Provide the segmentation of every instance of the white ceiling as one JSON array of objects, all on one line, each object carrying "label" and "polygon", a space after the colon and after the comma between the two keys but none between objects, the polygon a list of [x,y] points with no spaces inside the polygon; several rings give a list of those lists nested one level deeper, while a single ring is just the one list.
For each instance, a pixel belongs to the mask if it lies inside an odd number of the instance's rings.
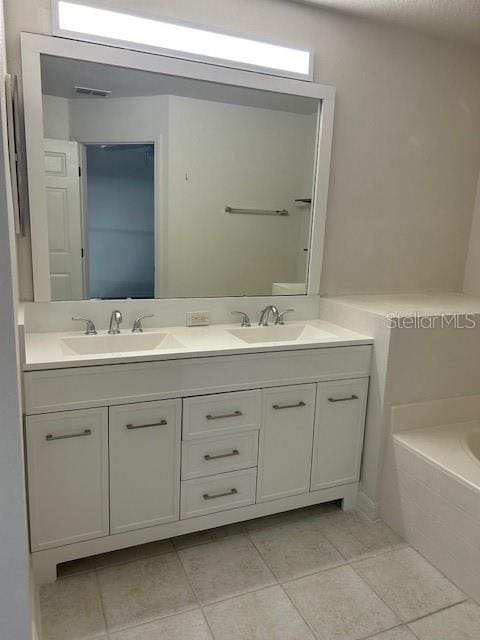
[{"label": "white ceiling", "polygon": [[72,99],[85,100],[96,99],[75,94],[75,86],[79,86],[106,90],[111,92],[110,98],[164,95],[175,95],[247,106],[305,114],[313,114],[317,112],[318,101],[308,98],[225,85],[131,69],[51,56],[41,55],[42,94]]},{"label": "white ceiling", "polygon": [[293,0],[300,2],[383,20],[468,44],[480,46],[480,0]]}]

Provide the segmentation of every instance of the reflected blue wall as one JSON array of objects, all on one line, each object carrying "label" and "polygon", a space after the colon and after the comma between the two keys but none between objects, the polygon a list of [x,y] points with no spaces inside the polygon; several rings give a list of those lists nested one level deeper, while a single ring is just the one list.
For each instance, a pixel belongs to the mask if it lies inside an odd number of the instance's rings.
[{"label": "reflected blue wall", "polygon": [[86,145],[87,171],[88,236],[89,244],[89,298],[154,298],[154,272],[155,268],[154,247],[154,149],[153,145]]}]

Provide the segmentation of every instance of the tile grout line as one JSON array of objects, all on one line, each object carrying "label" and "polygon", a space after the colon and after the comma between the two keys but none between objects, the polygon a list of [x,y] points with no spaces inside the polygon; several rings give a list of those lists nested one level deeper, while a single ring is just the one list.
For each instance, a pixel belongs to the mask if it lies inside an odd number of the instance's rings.
[{"label": "tile grout line", "polygon": [[[184,571],[188,581],[192,588],[199,602],[199,605],[201,608],[215,605],[219,603],[227,601],[250,593],[254,593],[265,589],[270,588],[275,585],[280,583],[276,576],[271,569],[259,552],[253,543],[244,532],[241,534],[233,534],[236,535],[242,535],[248,538],[249,541],[252,545],[266,566],[268,570],[274,579],[276,583],[267,585],[240,593],[207,603],[203,604],[198,597],[193,585],[190,580],[183,564],[180,556],[179,555],[180,562]],[[232,536],[226,536],[229,537],[234,537]],[[224,538],[219,539],[223,540]]]},{"label": "tile grout line", "polygon": [[[352,562],[352,564],[348,563],[351,568],[360,578],[384,603],[401,621],[400,615],[385,599],[367,580],[356,568]],[[462,603],[467,600],[466,594],[462,593],[465,597],[464,599],[458,602],[447,605],[431,612],[414,619],[407,621],[402,620],[401,624],[406,625],[434,614]],[[411,549],[415,551],[409,544],[406,548]],[[388,553],[392,553],[397,550],[393,550]],[[367,560],[372,558],[366,558]],[[434,569],[433,565],[431,565]],[[441,574],[444,578],[443,574]]]},{"label": "tile grout line", "polygon": [[475,602],[467,597],[464,600],[448,605],[437,610],[414,619],[404,623],[405,625],[409,625],[422,620],[429,617],[448,610],[470,601]]},{"label": "tile grout line", "polygon": [[[317,635],[313,628],[304,616],[303,614],[295,604],[281,582],[278,579],[278,583],[280,588],[302,620],[303,620],[307,627],[310,631],[312,635],[316,640],[320,640]],[[251,540],[252,544],[256,547],[257,551],[267,565],[269,566],[266,560],[256,546],[253,540]],[[272,569],[269,567],[276,579],[277,578]],[[250,540],[251,539],[249,533],[249,531],[247,534]]]},{"label": "tile grout line", "polygon": [[[174,552],[176,550],[173,543],[172,539],[168,538],[158,541],[170,540],[172,543],[172,548],[162,552],[151,554],[153,555],[141,556],[123,561],[105,565],[96,565],[88,569],[72,572],[57,578],[57,580],[65,580],[79,575],[83,575],[105,569],[127,565],[141,560],[145,560]],[[121,549],[106,553],[115,553],[123,550]],[[150,544],[149,542],[144,544]],[[143,546],[142,544],[137,546]]]},{"label": "tile grout line", "polygon": [[201,609],[202,608],[202,604],[199,597],[197,592],[194,587],[194,586],[189,577],[186,570],[181,558],[181,557],[177,549],[175,549],[175,552],[182,571],[185,578],[187,582],[191,589],[199,608]]},{"label": "tile grout line", "polygon": [[287,579],[283,580],[276,576],[275,572],[269,565],[267,560],[255,544],[255,543],[252,539],[251,541],[274,576],[277,580],[277,582],[281,585],[308,577],[331,570],[348,565],[348,562],[340,552],[335,548],[338,552],[343,560],[341,563],[315,570],[311,572],[302,575]]},{"label": "tile grout line", "polygon": [[200,611],[206,624],[209,631],[213,640],[217,640],[217,637],[212,628],[209,622],[206,614],[203,607],[204,606],[200,606]]},{"label": "tile grout line", "polygon": [[97,572],[95,569],[94,573],[95,577],[95,582],[100,603],[103,618],[104,622],[104,629],[107,636],[107,640],[109,637],[109,631],[106,614],[104,600],[103,601],[102,591],[100,585],[99,577]]},{"label": "tile grout line", "polygon": [[[310,629],[311,626],[308,621],[304,616],[299,608],[297,607],[287,591],[284,586],[297,581],[301,580],[303,578],[298,578],[284,582],[280,585],[283,589],[292,604],[307,624]],[[403,625],[404,623],[400,621],[400,623],[373,634],[356,640],[367,640],[373,637],[379,633],[383,633],[399,627]],[[338,567],[332,567],[328,569],[303,577],[310,577],[314,575],[318,575],[320,573],[325,573],[328,571],[333,571],[336,569],[347,566],[353,569],[348,562],[347,563]],[[384,600],[380,598],[391,612],[400,620],[398,616]],[[315,638],[318,638],[317,634],[316,634],[312,627],[312,631]],[[370,586],[362,578],[362,579],[368,587]],[[318,640],[322,640],[320,637]]]},{"label": "tile grout line", "polygon": [[[191,588],[196,601],[196,606],[189,607],[176,612],[157,616],[146,621],[139,622],[129,625],[123,626],[120,628],[112,630],[108,628],[108,626],[104,609],[104,603],[100,588],[99,587],[101,602],[106,624],[107,639],[110,638],[110,633],[118,633],[132,629],[144,626],[157,621],[166,619],[192,611],[200,609],[200,604],[196,594],[192,587]],[[108,569],[111,567],[103,567],[95,571],[97,574],[97,582],[98,580],[98,570]],[[153,556],[150,558],[139,558],[137,561],[147,560],[158,556]],[[160,554],[161,555],[166,555],[169,553],[176,553],[175,550]],[[182,570],[185,574],[180,558],[178,558]],[[125,565],[111,565],[114,567],[123,566]],[[186,575],[187,582],[191,586],[187,576]],[[123,564],[131,564],[130,560],[129,562]]]},{"label": "tile grout line", "polygon": [[280,584],[280,587],[293,607],[300,617],[304,622],[314,638],[317,640],[322,640],[317,634],[312,626],[299,608],[294,602],[282,584]]},{"label": "tile grout line", "polygon": [[[107,638],[111,638],[111,634],[117,634],[147,626],[154,623],[172,618],[189,613],[195,611],[199,611],[201,607],[197,606],[198,607],[193,607],[165,615],[162,615],[142,622],[138,622],[131,625],[125,626],[115,630],[107,631]],[[82,638],[81,640],[87,640]]]}]

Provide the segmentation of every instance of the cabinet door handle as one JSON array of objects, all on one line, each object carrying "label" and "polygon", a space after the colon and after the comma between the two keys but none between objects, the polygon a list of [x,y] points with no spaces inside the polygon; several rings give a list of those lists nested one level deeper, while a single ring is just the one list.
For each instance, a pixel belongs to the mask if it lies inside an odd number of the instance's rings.
[{"label": "cabinet door handle", "polygon": [[92,434],[92,429],[84,429],[83,431],[69,434],[61,434],[57,435],[51,434],[46,435],[45,439],[49,442],[56,440],[66,439],[80,437],[84,436],[88,436]]},{"label": "cabinet door handle", "polygon": [[228,418],[238,417],[243,415],[241,411],[237,410],[232,413],[217,415],[213,415],[209,414],[205,416],[207,420],[212,420]]},{"label": "cabinet door handle", "polygon": [[239,455],[239,450],[235,449],[230,452],[222,454],[214,455],[207,454],[203,456],[206,461],[210,461],[225,458]]},{"label": "cabinet door handle", "polygon": [[333,403],[336,402],[340,402],[354,400],[358,399],[358,396],[354,394],[351,395],[351,396],[339,398],[334,398],[330,397],[329,396],[328,401]]},{"label": "cabinet door handle", "polygon": [[282,405],[276,404],[272,405],[275,410],[289,409],[292,408],[305,407],[306,403],[302,401],[299,402],[294,404]]},{"label": "cabinet door handle", "polygon": [[154,423],[141,424],[139,425],[127,424],[126,427],[129,430],[141,429],[146,428],[160,426],[164,426],[168,424],[167,420],[162,419],[158,422]]},{"label": "cabinet door handle", "polygon": [[236,488],[232,488],[231,490],[222,493],[216,494],[203,494],[203,499],[205,500],[209,500],[224,497],[238,494],[238,490]]}]

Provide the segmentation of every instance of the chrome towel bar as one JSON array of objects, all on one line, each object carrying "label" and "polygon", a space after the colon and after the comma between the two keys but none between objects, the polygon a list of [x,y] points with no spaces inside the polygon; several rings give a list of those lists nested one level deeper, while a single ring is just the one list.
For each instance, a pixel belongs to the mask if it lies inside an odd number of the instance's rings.
[{"label": "chrome towel bar", "polygon": [[251,214],[255,215],[278,216],[288,216],[289,214],[288,210],[284,209],[266,209],[244,208],[234,208],[226,205],[225,209],[225,213],[236,214]]}]

